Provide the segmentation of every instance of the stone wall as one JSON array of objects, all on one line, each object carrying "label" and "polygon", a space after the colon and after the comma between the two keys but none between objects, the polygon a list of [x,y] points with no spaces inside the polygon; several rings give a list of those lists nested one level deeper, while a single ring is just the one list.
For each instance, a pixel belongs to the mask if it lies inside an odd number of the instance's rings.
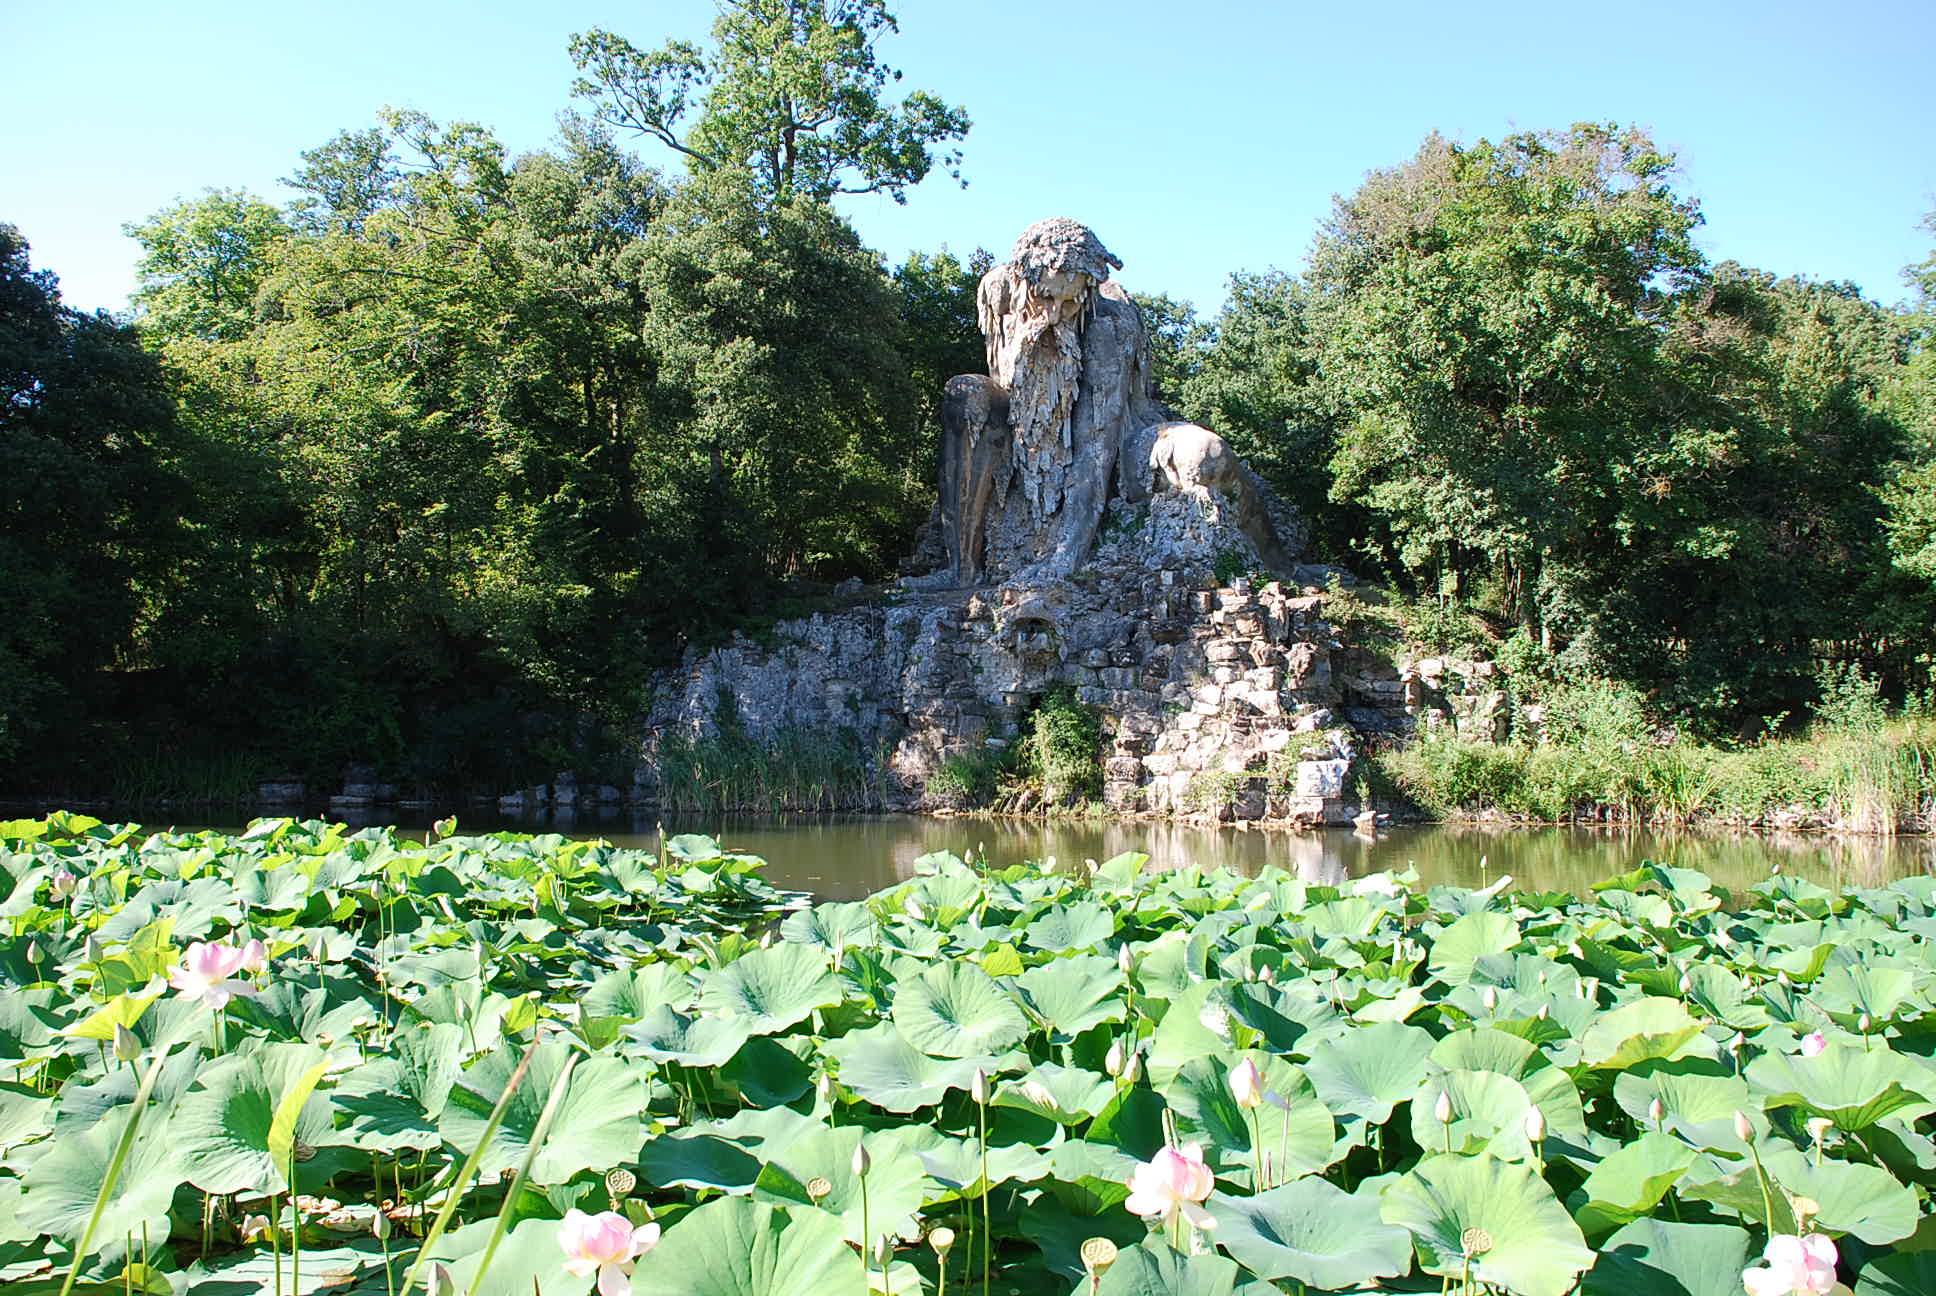
[{"label": "stone wall", "polygon": [[767,646],[743,639],[689,660],[659,681],[634,799],[650,803],[657,795],[656,742],[669,731],[702,734],[716,725],[724,702],[749,733],[768,736],[783,728],[850,729],[891,775],[887,808],[924,808],[926,783],[949,755],[1014,741],[1030,707],[1054,686],[1066,686],[1099,712],[1104,732],[1104,800],[1116,812],[1312,824],[1348,822],[1356,811],[1349,769],[1367,734],[1406,733],[1416,722],[1411,689],[1391,662],[1341,642],[1324,615],[1324,584],[1337,569],[1298,566],[1284,580],[1240,577],[1220,585],[1212,574],[1220,557],[1242,553],[1215,499],[1170,495],[1119,510],[1092,559],[1064,581],[961,590],[897,589],[880,603],[781,624]]}]

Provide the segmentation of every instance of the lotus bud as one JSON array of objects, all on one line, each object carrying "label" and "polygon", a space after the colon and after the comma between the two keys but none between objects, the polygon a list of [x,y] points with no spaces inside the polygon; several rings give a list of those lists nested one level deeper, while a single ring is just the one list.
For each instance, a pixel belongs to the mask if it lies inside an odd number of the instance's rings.
[{"label": "lotus bud", "polygon": [[1139,1079],[1142,1072],[1142,1054],[1138,1051],[1131,1051],[1128,1057],[1123,1074],[1125,1082],[1134,1085]]},{"label": "lotus bud", "polygon": [[887,1270],[893,1254],[893,1247],[890,1235],[882,1235],[876,1246],[876,1259],[883,1273]]},{"label": "lotus bud", "polygon": [[1100,864],[1093,858],[1086,858],[1084,862],[1087,873],[1093,877],[1099,870]]},{"label": "lotus bud", "polygon": [[1730,1041],[1728,1046],[1731,1052],[1738,1053],[1744,1048],[1747,1040],[1744,1032],[1737,1031]]},{"label": "lotus bud", "polygon": [[130,1063],[137,1059],[142,1051],[139,1039],[128,1026],[117,1022],[114,1028],[112,1050],[116,1060],[126,1063]]},{"label": "lotus bud", "polygon": [[816,1176],[808,1181],[806,1188],[810,1200],[817,1203],[832,1193],[832,1184],[826,1177]]},{"label": "lotus bud", "polygon": [[246,1243],[254,1241],[268,1232],[271,1226],[268,1218],[264,1214],[245,1215],[238,1228],[241,1240]]},{"label": "lotus bud", "polygon": [[976,1104],[985,1106],[989,1100],[989,1079],[984,1069],[976,1068],[971,1084],[971,1095]]},{"label": "lotus bud", "polygon": [[1105,1069],[1112,1078],[1119,1077],[1123,1074],[1126,1060],[1122,1043],[1120,1039],[1112,1042],[1105,1059]]},{"label": "lotus bud", "polygon": [[759,944],[760,948],[765,949],[772,947],[774,933],[770,929],[762,934]]},{"label": "lotus bud", "polygon": [[86,961],[94,963],[100,963],[105,958],[105,950],[102,941],[95,935],[91,933],[85,939],[84,953]]},{"label": "lotus bud", "polygon": [[1550,1015],[1550,1004],[1542,1004],[1537,1010],[1535,1015],[1538,1020],[1544,1021],[1549,1019]]},{"label": "lotus bud", "polygon": [[1807,1121],[1805,1127],[1812,1141],[1819,1145],[1824,1142],[1828,1134],[1833,1128],[1833,1121],[1826,1117],[1816,1117]]},{"label": "lotus bud", "polygon": [[1650,1101],[1647,1115],[1649,1121],[1657,1125],[1664,1119],[1664,1106],[1661,1100],[1657,1097]]},{"label": "lotus bud", "polygon": [[1866,1034],[1871,1031],[1873,1024],[1872,1019],[1868,1013],[1862,1013],[1858,1019],[1857,1026],[1859,1033]]},{"label": "lotus bud", "polygon": [[852,1160],[852,1170],[855,1175],[864,1178],[871,1168],[871,1158],[867,1152],[863,1143],[857,1143]]},{"label": "lotus bud", "polygon": [[1779,971],[1776,979],[1778,986],[1784,989],[1788,989],[1792,986],[1792,982],[1785,971]]},{"label": "lotus bud", "polygon": [[1691,993],[1693,989],[1693,983],[1690,975],[1684,972],[1679,979],[1678,986],[1681,994],[1686,995]]},{"label": "lotus bud", "polygon": [[950,1228],[944,1226],[934,1229],[928,1236],[928,1242],[939,1257],[945,1259],[954,1245],[956,1238],[954,1231]]},{"label": "lotus bud", "polygon": [[1453,1119],[1453,1108],[1448,1092],[1441,1091],[1434,1106],[1434,1115],[1441,1124],[1449,1124]]},{"label": "lotus bud", "polygon": [[26,952],[26,957],[29,963],[37,965],[42,960],[42,952],[37,940],[30,940]]},{"label": "lotus bud", "polygon": [[830,1074],[822,1073],[817,1084],[817,1096],[820,1101],[831,1104],[835,1094],[835,1084]]},{"label": "lotus bud", "polygon": [[1099,1278],[1116,1262],[1119,1253],[1117,1245],[1106,1237],[1097,1236],[1087,1239],[1080,1248],[1080,1254],[1085,1270],[1095,1278]]},{"label": "lotus bud", "polygon": [[380,1241],[389,1239],[392,1229],[392,1223],[386,1210],[379,1206],[372,1219],[371,1229],[374,1236]]},{"label": "lotus bud", "polygon": [[1261,981],[1267,984],[1274,985],[1276,981],[1276,970],[1270,965],[1266,964],[1261,970],[1259,976]]},{"label": "lotus bud", "polygon": [[1525,1131],[1529,1141],[1535,1145],[1542,1144],[1546,1136],[1547,1126],[1543,1112],[1537,1107],[1531,1107],[1526,1114],[1524,1122]]},{"label": "lotus bud", "polygon": [[1252,1059],[1246,1058],[1230,1072],[1228,1082],[1235,1102],[1242,1109],[1253,1110],[1261,1106],[1263,1099],[1263,1079],[1260,1071]]},{"label": "lotus bud", "polygon": [[1498,996],[1496,988],[1488,986],[1484,992],[1482,999],[1485,1008],[1488,1013],[1496,1012],[1498,1002]]},{"label": "lotus bud", "polygon": [[1745,1143],[1752,1142],[1754,1137],[1754,1132],[1752,1124],[1744,1112],[1737,1110],[1733,1116],[1733,1124],[1735,1135]]},{"label": "lotus bud", "polygon": [[907,916],[917,922],[925,921],[925,911],[917,898],[911,895],[906,900],[903,907]]}]

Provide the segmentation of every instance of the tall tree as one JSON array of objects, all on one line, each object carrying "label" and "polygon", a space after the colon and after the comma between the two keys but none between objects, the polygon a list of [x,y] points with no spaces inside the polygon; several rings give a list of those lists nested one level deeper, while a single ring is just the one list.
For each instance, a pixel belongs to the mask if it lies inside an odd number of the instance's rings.
[{"label": "tall tree", "polygon": [[877,41],[899,28],[882,0],[721,0],[710,52],[680,40],[643,52],[619,35],[597,28],[573,37],[569,51],[581,73],[573,93],[591,102],[599,119],[612,127],[648,136],[684,156],[696,172],[743,166],[754,176],[754,193],[765,203],[798,196],[823,201],[837,194],[883,193],[898,202],[937,165],[959,180],[961,153],[951,145],[964,138],[970,124],[965,112],[919,90],[892,104],[884,95],[901,74],[876,58]]},{"label": "tall tree", "polygon": [[280,210],[242,190],[209,190],[199,198],[182,200],[142,222],[125,225],[123,230],[144,249],[137,265],[137,287],[130,301],[144,316],[146,327],[166,337],[231,342],[245,335],[253,322],[257,295],[272,265],[277,247],[289,234]]}]

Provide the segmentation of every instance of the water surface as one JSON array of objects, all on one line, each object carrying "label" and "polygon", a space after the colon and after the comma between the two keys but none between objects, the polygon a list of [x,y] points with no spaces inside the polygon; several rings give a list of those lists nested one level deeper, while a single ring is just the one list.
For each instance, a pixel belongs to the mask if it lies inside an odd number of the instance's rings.
[{"label": "water surface", "polygon": [[[771,881],[827,899],[857,899],[912,875],[916,858],[937,851],[976,855],[998,865],[1053,858],[1065,866],[1136,850],[1150,855],[1156,866],[1224,867],[1248,874],[1272,864],[1310,880],[1333,883],[1379,870],[1415,868],[1425,882],[1477,886],[1509,873],[1522,889],[1585,892],[1593,883],[1651,861],[1703,870],[1721,887],[1746,888],[1778,868],[1832,887],[1882,885],[1899,877],[1936,872],[1936,837],[1890,839],[1793,833],[1613,831],[1581,828],[1441,825],[1397,828],[1370,839],[1346,829],[1300,832],[1199,827],[1147,822],[990,819],[880,815],[729,818],[724,820],[668,819],[665,833],[701,832],[768,861]],[[459,813],[460,833],[509,829],[602,838],[624,846],[657,849],[659,828],[655,820],[615,812],[515,821]],[[383,816],[365,819],[422,829],[430,817]],[[154,815],[140,821],[159,827],[168,819]]]}]

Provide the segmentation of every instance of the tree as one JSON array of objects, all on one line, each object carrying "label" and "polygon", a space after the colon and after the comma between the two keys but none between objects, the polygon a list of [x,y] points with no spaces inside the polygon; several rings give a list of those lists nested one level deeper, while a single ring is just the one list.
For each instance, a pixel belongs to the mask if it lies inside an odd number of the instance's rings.
[{"label": "tree", "polygon": [[592,102],[600,122],[647,136],[684,156],[696,172],[743,166],[754,175],[753,191],[764,204],[798,196],[823,202],[836,194],[884,193],[898,202],[938,164],[959,180],[960,151],[946,146],[965,137],[970,123],[965,113],[924,92],[912,92],[896,105],[883,100],[888,85],[902,74],[876,60],[875,44],[898,26],[882,0],[721,0],[710,53],[678,40],[646,53],[614,33],[596,28],[573,37],[569,50],[580,72],[573,94]]},{"label": "tree", "polygon": [[14,227],[0,223],[0,604],[9,610],[0,625],[0,761],[14,758],[61,726],[74,739],[97,696],[95,675],[129,650],[155,564],[173,526],[170,505],[181,487],[156,467],[154,446],[168,434],[172,414],[161,372],[130,330],[103,313],[83,314],[62,305],[54,276],[31,268],[28,246]]},{"label": "tree", "polygon": [[1545,576],[1608,526],[1609,475],[1637,409],[1656,382],[1655,351],[1673,292],[1701,268],[1691,237],[1699,209],[1668,186],[1672,162],[1643,132],[1585,124],[1563,133],[1524,134],[1465,147],[1432,136],[1410,164],[1371,176],[1357,194],[1340,202],[1312,252],[1310,311],[1327,398],[1350,413],[1333,459],[1336,498],[1359,501],[1388,521],[1407,569],[1457,584],[1476,567],[1500,579],[1508,611],[1531,626],[1539,623]]},{"label": "tree", "polygon": [[940,410],[945,383],[957,375],[983,372],[986,367],[985,344],[980,330],[977,296],[980,279],[994,265],[994,257],[984,249],[978,249],[964,262],[945,249],[932,255],[914,252],[893,273],[904,333],[901,351],[908,368],[918,436],[918,452],[906,465],[909,496],[920,497],[933,488],[941,433]]},{"label": "tree", "polygon": [[246,334],[253,321],[257,295],[274,260],[275,250],[289,232],[278,209],[244,191],[209,189],[200,198],[181,201],[144,221],[123,226],[125,233],[139,242],[144,250],[136,268],[138,285],[130,300],[150,330],[169,338],[195,338],[207,341],[233,341]]}]

